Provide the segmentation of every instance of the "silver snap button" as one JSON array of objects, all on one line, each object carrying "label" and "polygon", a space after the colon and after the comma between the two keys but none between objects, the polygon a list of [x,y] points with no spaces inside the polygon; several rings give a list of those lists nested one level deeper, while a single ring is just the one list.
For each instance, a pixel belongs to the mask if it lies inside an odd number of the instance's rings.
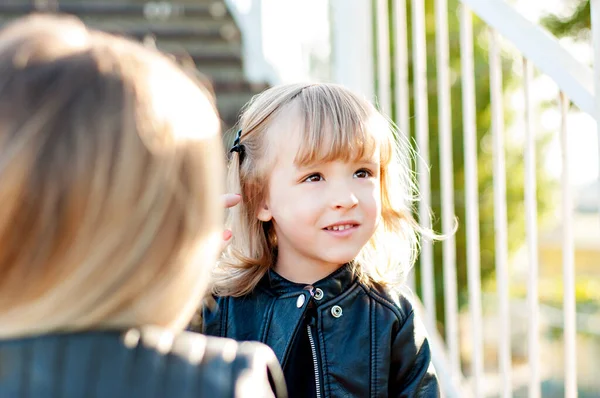
[{"label": "silver snap button", "polygon": [[298,296],[296,304],[297,308],[301,308],[304,304],[306,299],[304,295],[302,294]]},{"label": "silver snap button", "polygon": [[320,300],[322,299],[324,295],[323,291],[319,288],[316,288],[314,295],[314,297],[316,300]]},{"label": "silver snap button", "polygon": [[331,308],[331,314],[336,318],[337,318],[341,317],[343,312],[341,307],[337,305],[336,305]]}]

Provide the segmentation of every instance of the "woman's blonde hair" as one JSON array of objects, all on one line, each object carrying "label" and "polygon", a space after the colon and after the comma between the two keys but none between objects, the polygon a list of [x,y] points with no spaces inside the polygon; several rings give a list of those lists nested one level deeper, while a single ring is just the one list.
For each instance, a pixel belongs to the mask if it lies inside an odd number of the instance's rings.
[{"label": "woman's blonde hair", "polygon": [[69,17],[31,16],[13,23],[0,32],[0,338],[60,331],[100,328],[126,328],[152,324],[179,330],[186,326],[208,285],[209,269],[215,264],[221,237],[222,213],[220,198],[224,174],[219,123],[211,94],[165,56],[131,41],[88,29],[77,19]]},{"label": "woman's blonde hair", "polygon": [[233,154],[229,163],[228,175],[229,191],[242,194],[241,204],[230,211],[228,223],[233,233],[232,241],[224,253],[213,275],[213,294],[238,296],[250,293],[276,260],[276,238],[270,222],[265,223],[257,219],[258,209],[268,192],[268,178],[276,159],[270,134],[287,134],[283,131],[273,132],[271,128],[279,118],[292,117],[291,112],[300,113],[300,130],[304,135],[300,140],[303,144],[294,161],[300,165],[339,159],[344,160],[360,159],[371,155],[376,148],[380,147],[381,177],[382,221],[371,239],[352,263],[355,273],[361,282],[370,285],[374,283],[383,285],[403,283],[417,255],[419,225],[413,220],[411,208],[416,198],[416,187],[411,170],[413,155],[408,144],[391,123],[366,100],[340,85],[330,84],[288,84],[269,89],[254,98],[244,111],[238,126],[241,131],[240,143],[245,150],[240,154]]}]

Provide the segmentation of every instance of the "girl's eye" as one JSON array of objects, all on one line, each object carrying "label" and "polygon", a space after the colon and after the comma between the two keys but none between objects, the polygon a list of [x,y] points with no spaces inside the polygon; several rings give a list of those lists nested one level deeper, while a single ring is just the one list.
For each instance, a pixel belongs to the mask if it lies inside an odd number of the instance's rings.
[{"label": "girl's eye", "polygon": [[318,173],[314,173],[306,177],[303,181],[306,182],[317,182],[323,180],[323,179],[322,175]]},{"label": "girl's eye", "polygon": [[360,169],[354,173],[354,176],[357,178],[368,178],[372,176],[373,176],[373,174],[370,170],[366,169]]}]

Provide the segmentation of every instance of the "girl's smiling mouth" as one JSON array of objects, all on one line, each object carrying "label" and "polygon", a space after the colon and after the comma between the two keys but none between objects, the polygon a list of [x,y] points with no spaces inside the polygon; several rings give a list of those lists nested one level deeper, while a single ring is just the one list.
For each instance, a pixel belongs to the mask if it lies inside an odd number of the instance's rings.
[{"label": "girl's smiling mouth", "polygon": [[342,237],[347,236],[351,234],[356,230],[357,230],[360,225],[357,221],[351,220],[346,221],[341,221],[330,225],[322,229],[333,235],[338,237]]}]

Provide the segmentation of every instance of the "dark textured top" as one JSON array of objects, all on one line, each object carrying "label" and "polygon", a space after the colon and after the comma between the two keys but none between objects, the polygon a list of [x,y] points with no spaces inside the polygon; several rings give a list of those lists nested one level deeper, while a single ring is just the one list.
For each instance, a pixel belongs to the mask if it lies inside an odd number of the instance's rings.
[{"label": "dark textured top", "polygon": [[237,343],[233,340],[210,337],[187,332],[176,335],[158,328],[144,328],[143,331],[131,330],[126,333],[118,332],[87,332],[49,335],[0,341],[0,397],[42,397],[46,398],[59,397],[145,397],[282,397],[286,395],[282,372],[272,351],[260,343]]}]

